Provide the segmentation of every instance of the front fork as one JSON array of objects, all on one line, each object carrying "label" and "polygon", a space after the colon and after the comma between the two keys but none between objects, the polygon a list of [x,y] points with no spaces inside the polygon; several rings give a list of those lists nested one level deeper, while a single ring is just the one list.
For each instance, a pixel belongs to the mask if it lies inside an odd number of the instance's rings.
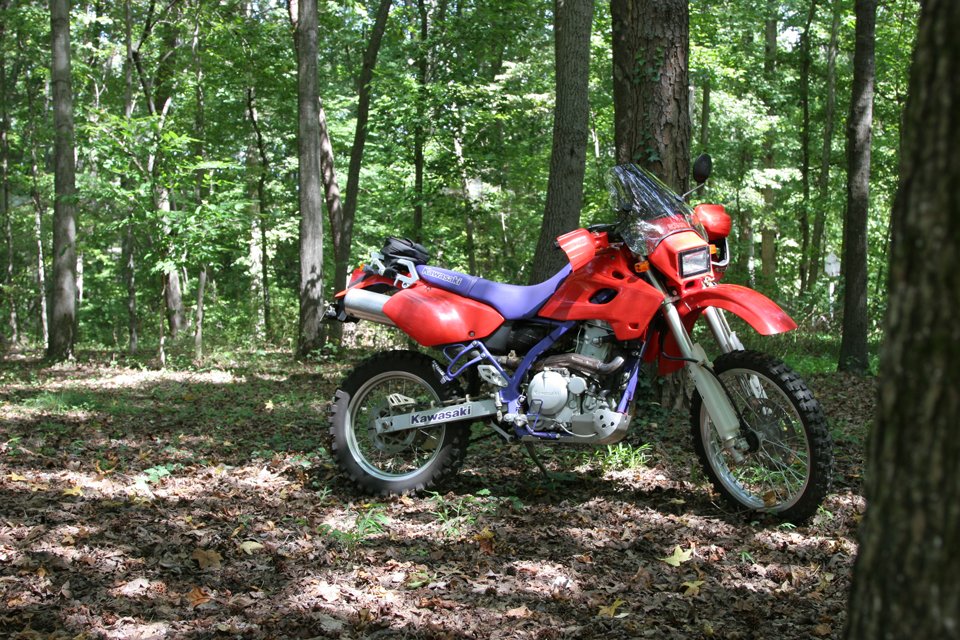
[{"label": "front fork", "polygon": [[[726,391],[712,370],[712,365],[701,345],[693,342],[681,319],[674,303],[654,277],[649,279],[666,295],[661,310],[668,326],[676,339],[681,355],[717,431],[722,445],[736,462],[743,461],[743,456],[736,447],[740,434],[740,422],[739,417]],[[721,344],[723,348],[732,350],[739,341],[726,323],[725,319],[719,312],[713,315],[719,329],[726,327],[725,340]]]}]

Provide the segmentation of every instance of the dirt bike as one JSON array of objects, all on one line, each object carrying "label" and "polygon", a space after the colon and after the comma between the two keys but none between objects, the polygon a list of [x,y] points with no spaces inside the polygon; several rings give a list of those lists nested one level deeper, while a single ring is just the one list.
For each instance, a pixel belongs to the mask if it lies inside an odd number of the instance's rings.
[{"label": "dirt bike", "polygon": [[[773,301],[747,287],[718,283],[729,261],[727,239],[732,222],[720,204],[701,204],[694,208],[654,176],[633,164],[614,167],[608,180],[618,222],[578,229],[560,236],[555,245],[566,254],[567,264],[551,278],[532,287],[503,284],[430,264],[425,248],[408,240],[391,238],[366,266],[356,269],[327,315],[342,321],[364,320],[394,326],[424,347],[436,348],[440,360],[415,351],[382,351],[356,367],[336,392],[331,413],[331,448],[339,468],[362,490],[381,495],[429,489],[455,475],[466,455],[472,423],[483,422],[506,442],[608,445],[623,439],[637,409],[635,401],[644,363],[663,376],[685,368],[693,382],[691,417],[693,446],[715,489],[737,510],[770,513],[785,521],[801,522],[815,513],[831,486],[832,446],[823,411],[803,380],[784,363],[768,355],[746,350],[725,316],[732,313],[763,336],[794,330],[797,324]],[[690,334],[701,317],[717,342],[721,355],[712,361]],[[701,187],[709,174],[709,156],[695,162],[695,176]]]}]

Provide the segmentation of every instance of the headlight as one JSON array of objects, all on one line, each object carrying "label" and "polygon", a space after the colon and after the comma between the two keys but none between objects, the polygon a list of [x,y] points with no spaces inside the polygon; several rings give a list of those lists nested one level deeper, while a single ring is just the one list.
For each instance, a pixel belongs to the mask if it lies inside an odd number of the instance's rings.
[{"label": "headlight", "polygon": [[687,278],[708,273],[711,269],[711,259],[709,251],[709,247],[705,246],[683,252],[679,254],[679,270],[681,278]]}]

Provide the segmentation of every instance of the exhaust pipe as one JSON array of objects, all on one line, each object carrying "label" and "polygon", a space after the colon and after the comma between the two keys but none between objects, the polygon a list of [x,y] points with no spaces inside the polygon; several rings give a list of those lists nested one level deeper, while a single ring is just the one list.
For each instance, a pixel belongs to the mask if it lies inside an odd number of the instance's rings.
[{"label": "exhaust pipe", "polygon": [[390,300],[389,296],[360,289],[354,288],[348,290],[343,299],[344,311],[350,316],[390,326],[397,326],[383,311],[384,305]]}]

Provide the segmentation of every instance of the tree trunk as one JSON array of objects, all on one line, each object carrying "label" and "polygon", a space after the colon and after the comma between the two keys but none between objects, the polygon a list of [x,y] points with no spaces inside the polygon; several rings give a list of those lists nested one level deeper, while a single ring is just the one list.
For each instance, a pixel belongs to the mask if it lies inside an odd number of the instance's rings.
[{"label": "tree trunk", "polygon": [[52,36],[52,76],[55,136],[55,193],[53,239],[53,290],[50,320],[50,341],[46,356],[55,361],[73,359],[74,354],[76,318],[76,200],[75,177],[74,131],[70,60],[70,18],[67,0],[50,0]]},{"label": "tree trunk", "polygon": [[955,38],[960,25],[960,5],[953,0],[926,0],[921,11],[907,107],[899,187],[892,214],[894,222],[885,346],[881,364],[877,421],[869,445],[865,490],[868,506],[859,532],[859,551],[854,570],[846,633],[849,640],[898,638],[956,638],[960,632],[960,478],[960,440],[956,436],[956,417],[960,412],[960,350],[955,313],[960,304],[960,288],[955,270],[956,258],[960,257],[960,229],[957,225],[955,185],[960,178],[956,149],[960,142],[960,89],[955,76],[960,60],[960,42]]},{"label": "tree trunk", "polygon": [[198,274],[197,293],[197,301],[195,322],[194,345],[194,359],[201,362],[203,355],[203,330],[205,293],[208,275],[208,269],[207,265],[202,265]]},{"label": "tree trunk", "polygon": [[413,239],[419,243],[423,242],[424,167],[425,163],[426,126],[427,97],[430,63],[428,48],[429,24],[429,16],[426,0],[417,0],[419,22],[417,90],[416,117],[414,128],[414,158],[415,180],[414,188],[415,196],[413,222]]},{"label": "tree trunk", "polygon": [[[388,18],[392,0],[380,0],[379,6],[368,45],[365,51],[358,81],[358,102],[355,134],[350,157],[344,202],[340,217],[331,220],[331,230],[334,252],[334,288],[339,289],[345,287],[347,281],[354,223],[357,207],[360,173],[367,133],[371,96],[371,83],[375,66]],[[330,340],[339,344],[343,325],[335,322],[330,328]]]},{"label": "tree trunk", "polygon": [[[776,243],[777,229],[774,221],[776,202],[776,192],[772,185],[774,171],[776,164],[774,144],[778,133],[771,129],[765,136],[763,147],[763,160],[767,185],[763,187],[764,215],[761,227],[761,272],[763,283],[772,289],[775,285],[776,265]],[[774,114],[776,110],[773,104],[773,94],[776,81],[776,64],[779,8],[777,0],[767,0],[767,18],[765,24],[765,42],[764,73],[770,93],[766,98],[768,113]]]},{"label": "tree trunk", "polygon": [[811,26],[816,14],[817,0],[810,0],[804,30],[801,35],[800,48],[801,65],[800,76],[800,100],[802,116],[801,127],[801,203],[798,220],[801,234],[801,249],[799,267],[800,295],[806,291],[810,248],[810,226],[809,217],[810,195],[810,106]]},{"label": "tree trunk", "polygon": [[689,112],[688,73],[689,19],[687,0],[611,0],[611,9],[613,28],[613,81],[616,155],[618,163],[635,162],[653,172],[676,191],[683,193],[689,188],[691,126]]},{"label": "tree trunk", "polygon": [[264,332],[265,337],[269,340],[271,336],[271,303],[268,274],[269,264],[269,249],[267,245],[267,197],[266,184],[269,168],[269,160],[256,106],[254,87],[249,87],[247,91],[248,114],[254,131],[258,156],[257,180],[256,187],[257,227],[259,247],[259,272],[262,301]]},{"label": "tree trunk", "polygon": [[298,68],[298,133],[300,236],[300,276],[299,297],[300,303],[297,357],[302,358],[320,349],[323,343],[322,325],[323,309],[323,236],[321,190],[321,128],[317,70],[318,13],[316,0],[292,0],[290,5],[291,15],[295,16],[295,32]]},{"label": "tree trunk", "polygon": [[[135,276],[136,254],[136,246],[134,228],[133,202],[129,202],[131,211],[127,214],[122,245],[122,269],[127,295],[126,305],[127,311],[128,343],[128,352],[132,355],[137,353],[138,347],[137,293]],[[124,99],[124,119],[129,123],[132,118],[134,108],[133,85],[133,72],[134,68],[132,34],[132,16],[130,0],[125,0],[124,5],[126,59],[124,65],[125,94]],[[127,192],[130,186],[130,178],[124,175],[121,179],[121,184]]]},{"label": "tree trunk", "polygon": [[709,133],[710,111],[711,105],[710,101],[711,97],[711,83],[708,76],[703,82],[702,95],[702,103],[700,115],[700,120],[699,143],[701,153],[707,153],[709,146]]},{"label": "tree trunk", "polygon": [[554,247],[556,237],[577,227],[582,204],[587,142],[589,131],[589,101],[588,97],[590,42],[594,4],[593,0],[555,0],[555,23],[554,27],[556,78],[556,101],[554,113],[553,138],[545,210],[530,276],[530,283],[540,282],[551,276],[563,266],[567,258]]},{"label": "tree trunk", "polygon": [[827,89],[820,168],[817,185],[817,206],[811,243],[811,253],[808,268],[808,290],[812,290],[818,280],[823,251],[823,238],[829,198],[829,178],[832,150],[832,144],[835,122],[836,94],[836,64],[842,4],[842,0],[833,0],[831,33],[827,53]]},{"label": "tree trunk", "polygon": [[840,355],[838,370],[864,373],[868,369],[867,338],[867,222],[869,203],[869,185],[871,150],[871,134],[875,69],[874,49],[877,0],[856,0],[856,42],[855,46],[853,88],[847,128],[848,184],[847,193],[847,208],[843,238],[844,312]]},{"label": "tree trunk", "polygon": [[[6,62],[6,23],[0,19],[0,216],[4,221],[4,232],[7,248],[6,257],[7,261],[4,282],[3,293],[9,304],[8,324],[10,331],[10,343],[15,344],[19,342],[19,322],[16,304],[16,298],[13,293],[14,267],[14,255],[12,221],[9,206],[9,141],[10,121],[8,113],[8,82]],[[9,7],[9,0],[3,0],[0,4],[0,11],[5,13]]]}]

